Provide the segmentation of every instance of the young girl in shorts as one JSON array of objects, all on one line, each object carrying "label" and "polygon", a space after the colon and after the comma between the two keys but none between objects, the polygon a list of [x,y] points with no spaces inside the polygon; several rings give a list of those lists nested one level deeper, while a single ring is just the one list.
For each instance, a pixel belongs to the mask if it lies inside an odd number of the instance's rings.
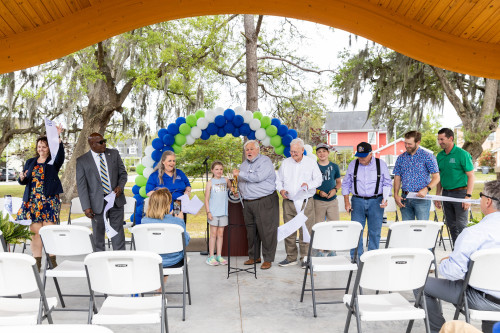
[{"label": "young girl in shorts", "polygon": [[[227,265],[227,261],[221,255],[222,251],[224,227],[228,225],[228,195],[227,191],[231,186],[230,180],[222,176],[224,168],[222,162],[218,161],[214,161],[211,166],[211,170],[213,174],[213,178],[207,182],[205,194],[205,206],[207,213],[208,222],[210,226],[209,253],[206,263],[213,266],[218,265]],[[217,256],[214,255],[215,246],[217,246]]]}]

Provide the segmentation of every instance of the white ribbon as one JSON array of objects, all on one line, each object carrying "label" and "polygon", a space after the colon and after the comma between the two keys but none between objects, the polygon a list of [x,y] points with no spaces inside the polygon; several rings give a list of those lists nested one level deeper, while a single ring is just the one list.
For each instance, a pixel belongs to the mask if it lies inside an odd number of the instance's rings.
[{"label": "white ribbon", "polygon": [[480,199],[462,199],[445,196],[435,195],[427,195],[424,197],[418,197],[416,192],[409,192],[406,198],[413,199],[429,200],[434,201],[443,201],[454,202],[465,203],[476,204],[480,204]]},{"label": "white ribbon", "polygon": [[47,118],[45,118],[45,122],[47,138],[48,143],[51,154],[51,159],[48,163],[48,164],[53,165],[54,162],[59,149],[59,135],[55,123]]},{"label": "white ribbon", "polygon": [[[292,219],[278,228],[278,233],[277,237],[279,242],[298,230],[302,226],[303,242],[308,243],[310,242],[310,235],[308,231],[305,223],[308,219],[304,212],[306,208],[309,198],[308,199],[307,186],[302,186],[297,193],[288,196],[290,200],[292,200],[296,209],[297,215]],[[305,200],[304,209],[301,208]]]}]

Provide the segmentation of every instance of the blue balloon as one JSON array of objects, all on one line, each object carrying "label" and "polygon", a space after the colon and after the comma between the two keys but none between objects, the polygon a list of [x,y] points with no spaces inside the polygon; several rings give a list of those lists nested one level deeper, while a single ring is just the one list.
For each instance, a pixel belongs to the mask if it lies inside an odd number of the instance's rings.
[{"label": "blue balloon", "polygon": [[232,133],[233,136],[235,137],[239,137],[241,134],[238,128],[235,128]]},{"label": "blue balloon", "polygon": [[135,213],[133,213],[132,215],[131,213],[130,220],[132,223],[134,220]]},{"label": "blue balloon", "polygon": [[237,115],[233,118],[232,122],[234,126],[238,128],[244,124],[244,119],[241,115]]},{"label": "blue balloon", "polygon": [[174,136],[179,133],[179,126],[177,124],[173,123],[172,123],[168,125],[167,129],[169,134],[173,136]]},{"label": "blue balloon", "polygon": [[223,128],[226,133],[232,133],[234,131],[235,127],[231,122],[227,122]]},{"label": "blue balloon", "polygon": [[307,152],[304,148],[304,155],[307,155]]},{"label": "blue balloon", "polygon": [[278,135],[282,137],[286,135],[287,135],[288,131],[288,127],[287,126],[282,124],[278,126]]},{"label": "blue balloon", "polygon": [[273,125],[277,127],[279,127],[281,125],[281,121],[279,119],[275,118],[274,117],[271,121],[271,125]]},{"label": "blue balloon", "polygon": [[[155,166],[157,166],[159,162],[158,161],[155,161],[154,165],[153,163],[153,169],[157,167]],[[172,149],[172,151],[173,151],[173,150]]]},{"label": "blue balloon", "polygon": [[152,159],[157,162],[160,161],[162,156],[163,152],[162,150],[154,150],[151,155]]},{"label": "blue balloon", "polygon": [[170,145],[166,145],[162,150],[162,152],[169,151],[174,151],[172,146]]},{"label": "blue balloon", "polygon": [[167,129],[163,128],[158,131],[158,136],[159,138],[163,138],[165,134],[166,135],[168,133]]},{"label": "blue balloon", "polygon": [[136,218],[135,222],[137,226],[138,225],[141,224],[142,220],[142,216],[139,216],[139,214]]},{"label": "blue balloon", "polygon": [[291,157],[290,148],[291,147],[285,147],[284,151],[284,155],[287,157]]},{"label": "blue balloon", "polygon": [[228,121],[232,121],[235,116],[235,111],[231,109],[226,109],[224,112],[224,116]]},{"label": "blue balloon", "polygon": [[221,128],[222,126],[223,128],[226,123],[226,118],[224,116],[220,115],[216,116],[214,121],[216,126],[220,128]]},{"label": "blue balloon", "polygon": [[181,124],[186,123],[186,119],[184,117],[181,117],[177,118],[175,122],[177,125],[178,126],[180,127]]},{"label": "blue balloon", "polygon": [[288,133],[292,138],[293,139],[297,138],[298,135],[296,130],[294,129],[290,129],[289,128]]},{"label": "blue balloon", "polygon": [[286,135],[282,137],[282,143],[285,147],[289,147],[291,142],[293,139],[291,135],[290,134],[286,134]]},{"label": "blue balloon", "polygon": [[239,130],[241,135],[245,136],[249,136],[247,135],[251,132],[251,128],[250,130],[249,124],[245,123],[239,128]]},{"label": "blue balloon", "polygon": [[167,133],[163,137],[163,143],[167,146],[171,146],[175,141],[175,136]]},{"label": "blue balloon", "polygon": [[133,195],[134,194],[139,194],[140,188],[140,186],[136,185],[135,184],[132,188]]},{"label": "blue balloon", "polygon": [[154,149],[162,149],[164,144],[162,140],[158,138],[156,138],[152,141],[152,145]]},{"label": "blue balloon", "polygon": [[210,136],[213,135],[217,134],[218,128],[214,123],[210,123],[206,129],[207,132]]},{"label": "blue balloon", "polygon": [[224,128],[219,128],[217,134],[219,137],[223,137],[226,135],[226,131],[225,133]]},{"label": "blue balloon", "polygon": [[[208,130],[202,130],[202,134],[200,138],[203,140],[208,140],[210,138],[210,134],[206,131]],[[214,126],[216,127],[215,124]]]},{"label": "blue balloon", "polygon": [[255,131],[251,131],[247,136],[248,139],[251,140],[256,140],[255,133]]},{"label": "blue balloon", "polygon": [[144,198],[139,194],[135,194],[137,195],[134,195],[134,199],[135,199],[137,203],[136,210],[137,212],[137,207],[142,203],[144,202]]}]

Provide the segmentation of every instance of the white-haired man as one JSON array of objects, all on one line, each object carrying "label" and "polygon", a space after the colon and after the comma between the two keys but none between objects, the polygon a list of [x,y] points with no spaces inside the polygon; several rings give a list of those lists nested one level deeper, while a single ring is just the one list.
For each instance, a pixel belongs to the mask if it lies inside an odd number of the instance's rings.
[{"label": "white-haired man", "polygon": [[[299,213],[296,208],[294,202],[290,199],[294,197],[301,191],[305,191],[304,196],[306,197],[303,201],[301,207],[307,219],[305,223],[309,234],[315,222],[314,200],[312,198],[316,192],[316,188],[320,186],[323,180],[321,172],[315,159],[309,158],[304,158],[304,142],[300,139],[294,139],[290,145],[290,152],[291,156],[283,161],[279,170],[278,174],[276,187],[283,198],[283,218],[285,223],[289,222]],[[281,266],[297,265],[297,257],[298,253],[296,243],[296,233],[293,233],[285,239],[285,246],[287,257],[278,264]],[[307,254],[308,248],[308,243],[303,242],[302,228],[299,228],[299,237],[300,261]],[[302,261],[301,266],[306,267]]]},{"label": "white-haired man", "polygon": [[[276,175],[273,164],[269,157],[260,154],[260,148],[258,142],[254,140],[249,140],[244,145],[244,151],[246,159],[241,165],[239,170],[233,170],[233,175],[238,178],[238,187],[244,203],[243,212],[247,233],[249,259],[243,263],[246,265],[253,265],[254,261],[260,264],[261,260],[260,255],[262,244],[262,253],[264,260],[260,269],[269,269],[274,261],[277,244],[277,229],[279,225],[279,200],[276,190]],[[256,226],[257,232],[254,238],[255,230]]]}]

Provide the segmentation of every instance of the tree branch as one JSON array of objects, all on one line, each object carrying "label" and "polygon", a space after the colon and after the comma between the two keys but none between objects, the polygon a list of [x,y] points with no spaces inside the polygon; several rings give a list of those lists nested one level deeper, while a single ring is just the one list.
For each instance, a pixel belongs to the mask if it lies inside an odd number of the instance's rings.
[{"label": "tree branch", "polygon": [[262,57],[258,57],[258,60],[275,60],[285,62],[301,70],[306,72],[310,72],[318,74],[320,74],[324,72],[328,72],[337,73],[333,70],[316,70],[305,68],[287,59],[286,59],[279,57],[268,56],[264,56]]},{"label": "tree branch", "polygon": [[259,15],[255,31],[255,36],[256,40],[259,35],[263,19],[263,15]]}]

